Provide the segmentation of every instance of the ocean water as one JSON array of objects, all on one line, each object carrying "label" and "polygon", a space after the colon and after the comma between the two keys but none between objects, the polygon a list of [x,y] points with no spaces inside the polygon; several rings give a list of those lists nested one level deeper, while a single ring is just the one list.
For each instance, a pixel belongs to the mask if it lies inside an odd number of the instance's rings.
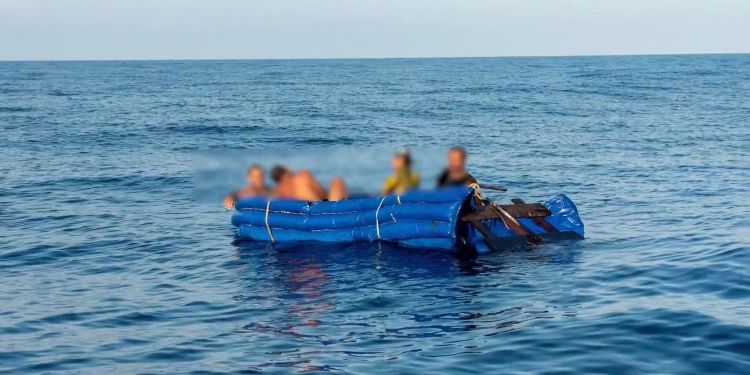
[{"label": "ocean water", "polygon": [[[0,373],[66,373],[75,374],[315,372],[375,374],[410,373],[750,373],[750,55],[705,56],[253,61],[84,62],[0,62]],[[576,202],[588,232],[585,240],[544,244],[529,251],[503,252],[472,258],[372,243],[337,246],[288,245],[276,247],[237,240],[219,198],[242,182],[243,167],[252,162],[310,168],[324,181],[339,174],[355,192],[376,191],[387,170],[388,155],[399,145],[411,146],[427,187],[440,165],[445,148],[460,143],[470,150],[470,171],[483,182],[505,185],[511,190],[494,198],[537,201],[563,191]]]}]

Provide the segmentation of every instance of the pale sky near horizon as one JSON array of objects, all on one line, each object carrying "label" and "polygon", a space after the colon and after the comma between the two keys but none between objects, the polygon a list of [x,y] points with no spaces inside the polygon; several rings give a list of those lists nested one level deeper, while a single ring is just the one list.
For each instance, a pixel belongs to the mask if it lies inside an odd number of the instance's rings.
[{"label": "pale sky near horizon", "polygon": [[696,53],[750,53],[750,0],[377,0],[0,0],[0,60],[201,59],[416,57],[596,55]]}]

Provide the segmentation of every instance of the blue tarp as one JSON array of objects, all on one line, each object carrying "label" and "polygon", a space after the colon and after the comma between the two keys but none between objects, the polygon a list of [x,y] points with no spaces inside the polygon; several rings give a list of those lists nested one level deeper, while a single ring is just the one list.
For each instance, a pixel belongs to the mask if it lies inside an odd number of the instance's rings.
[{"label": "blue tarp", "polygon": [[[576,207],[572,200],[563,194],[558,194],[542,204],[551,212],[549,216],[543,218],[562,234],[566,236],[577,238],[584,238],[584,225],[580,218]],[[499,219],[492,219],[482,221],[496,237],[506,238],[510,240],[508,246],[511,247],[525,245],[526,239],[518,236]],[[484,241],[483,236],[474,228],[469,225],[467,237],[467,243],[479,253],[486,253],[492,250],[489,247]],[[518,222],[529,232],[536,235],[547,235],[546,231],[531,218],[517,218]],[[519,240],[514,244],[512,240]]]},{"label": "blue tarp", "polygon": [[[484,242],[482,236],[474,228],[459,220],[461,210],[470,211],[473,207],[472,190],[468,188],[450,188],[430,191],[412,191],[399,196],[394,195],[377,197],[350,199],[334,202],[312,202],[293,200],[259,198],[247,198],[237,201],[232,221],[240,237],[260,241],[290,242],[295,241],[315,241],[336,243],[362,241],[388,241],[404,246],[453,250],[461,246],[473,248],[480,253],[488,252],[489,248]],[[545,203],[551,214],[544,219],[561,232],[583,238],[584,228],[574,203],[564,195],[559,194]],[[525,244],[525,238],[517,236],[499,218],[482,221],[497,236]],[[519,222],[529,231],[535,234],[545,234],[544,230],[531,219],[519,218]]]},{"label": "blue tarp", "polygon": [[468,188],[453,188],[433,191],[412,191],[399,196],[393,195],[381,197],[350,199],[334,202],[311,202],[292,200],[268,200],[264,198],[249,198],[240,200],[235,204],[236,210],[231,222],[236,226],[240,237],[269,242],[272,235],[274,241],[303,241],[346,242],[383,240],[407,246],[452,249],[456,246],[456,227],[460,210],[465,203],[469,205],[472,190]]}]

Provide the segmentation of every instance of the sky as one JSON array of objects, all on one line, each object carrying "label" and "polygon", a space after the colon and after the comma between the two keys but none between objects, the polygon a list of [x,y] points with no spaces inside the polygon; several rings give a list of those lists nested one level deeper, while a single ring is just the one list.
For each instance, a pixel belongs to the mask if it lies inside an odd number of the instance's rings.
[{"label": "sky", "polygon": [[299,58],[436,57],[599,55],[698,53],[750,53],[750,0],[314,0],[0,0],[0,60],[233,59]]}]

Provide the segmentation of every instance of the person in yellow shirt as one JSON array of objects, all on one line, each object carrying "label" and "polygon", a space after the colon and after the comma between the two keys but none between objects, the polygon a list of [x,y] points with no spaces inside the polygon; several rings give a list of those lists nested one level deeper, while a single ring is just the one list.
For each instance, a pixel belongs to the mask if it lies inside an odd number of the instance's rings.
[{"label": "person in yellow shirt", "polygon": [[419,188],[420,180],[419,174],[411,170],[412,161],[410,153],[407,149],[402,149],[393,156],[391,163],[394,173],[394,174],[388,177],[385,182],[382,191],[383,194],[401,194],[406,191]]}]

